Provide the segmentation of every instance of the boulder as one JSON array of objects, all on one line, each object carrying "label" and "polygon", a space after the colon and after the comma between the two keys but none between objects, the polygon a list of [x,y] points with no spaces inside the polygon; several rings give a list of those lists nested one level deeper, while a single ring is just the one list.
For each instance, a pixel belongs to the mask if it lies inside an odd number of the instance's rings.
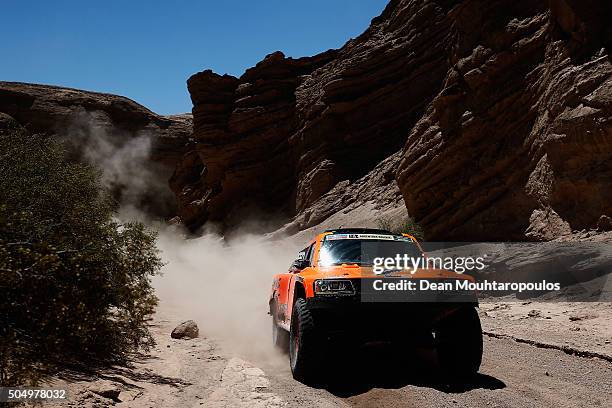
[{"label": "boulder", "polygon": [[600,231],[604,232],[608,231],[612,231],[612,220],[609,216],[603,215],[599,218],[599,219],[597,223],[597,230]]},{"label": "boulder", "polygon": [[4,113],[0,112],[0,131],[6,130],[7,129],[18,125],[17,121],[9,115]]},{"label": "boulder", "polygon": [[173,329],[171,333],[171,337],[177,339],[188,339],[197,338],[199,335],[199,329],[195,321],[191,320],[183,322]]},{"label": "boulder", "polygon": [[91,384],[88,388],[93,393],[112,400],[120,403],[119,397],[121,390],[116,384],[110,381],[104,380],[98,380]]}]

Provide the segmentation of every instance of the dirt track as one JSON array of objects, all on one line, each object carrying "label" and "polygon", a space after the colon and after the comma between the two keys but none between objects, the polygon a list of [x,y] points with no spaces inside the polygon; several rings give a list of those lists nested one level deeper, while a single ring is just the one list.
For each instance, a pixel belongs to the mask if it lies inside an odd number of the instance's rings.
[{"label": "dirt track", "polygon": [[[458,407],[465,406],[488,407],[608,407],[612,401],[612,364],[609,359],[580,357],[554,348],[543,348],[509,339],[508,333],[485,336],[483,363],[479,375],[473,381],[449,383],[441,380],[440,374],[429,368],[436,364],[432,353],[411,353],[406,350],[381,346],[363,350],[356,356],[329,356],[330,364],[342,367],[334,382],[315,388],[309,387],[292,380],[286,356],[275,353],[247,357],[242,353],[220,346],[210,339],[179,340],[171,339],[168,334],[177,322],[176,315],[159,313],[153,329],[158,344],[151,354],[138,359],[130,369],[120,368],[97,374],[97,383],[90,377],[66,377],[53,383],[55,387],[68,386],[70,398],[67,406],[104,407],[114,405],[120,407],[392,407]],[[496,323],[498,327],[511,327],[511,322],[503,323],[510,317],[523,312],[503,307],[505,315],[492,318],[492,311],[501,310],[494,303],[481,309],[485,331]],[[120,389],[119,401],[114,402],[93,392],[100,383]],[[593,332],[601,329],[581,321],[582,331]],[[539,321],[527,317],[532,328],[552,320],[543,318]],[[600,312],[609,313],[609,305],[599,304]],[[532,330],[524,334],[535,338],[538,334]],[[344,357],[353,364],[342,364]]]},{"label": "dirt track", "polygon": [[612,365],[602,360],[571,356],[561,351],[539,348],[505,339],[487,338],[485,340],[485,353],[480,375],[472,382],[450,386],[436,380],[435,373],[423,378],[417,374],[422,370],[413,370],[409,361],[395,360],[396,351],[367,367],[366,373],[354,373],[354,378],[329,390],[313,390],[293,382],[287,369],[271,375],[272,388],[292,407],[305,406],[405,407],[455,407],[460,406],[497,407],[547,407],[610,406],[612,395]]}]

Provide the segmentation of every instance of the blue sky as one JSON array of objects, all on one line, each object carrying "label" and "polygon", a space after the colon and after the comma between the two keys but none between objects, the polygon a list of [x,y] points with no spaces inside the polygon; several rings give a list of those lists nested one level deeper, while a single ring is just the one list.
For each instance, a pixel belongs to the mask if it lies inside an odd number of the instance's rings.
[{"label": "blue sky", "polygon": [[3,0],[0,15],[0,56],[0,80],[50,84],[124,95],[159,113],[165,114],[191,111],[191,104],[185,82],[191,74],[209,68],[219,73],[227,73],[238,76],[271,52],[281,49],[287,56],[298,57],[312,55],[330,48],[337,48],[364,31],[372,18],[380,14],[388,0],[308,0],[172,1],[116,0],[94,1],[51,1]]}]

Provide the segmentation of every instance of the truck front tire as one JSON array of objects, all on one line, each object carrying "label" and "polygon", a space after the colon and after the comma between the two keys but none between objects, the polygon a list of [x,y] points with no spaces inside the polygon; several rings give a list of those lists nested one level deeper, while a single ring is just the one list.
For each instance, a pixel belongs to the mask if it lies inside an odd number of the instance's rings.
[{"label": "truck front tire", "polygon": [[290,364],[293,377],[297,380],[304,383],[312,383],[315,378],[316,371],[319,367],[319,356],[322,351],[319,347],[321,337],[317,329],[312,315],[308,309],[304,299],[298,298],[295,302],[293,307],[289,339],[289,348]]}]

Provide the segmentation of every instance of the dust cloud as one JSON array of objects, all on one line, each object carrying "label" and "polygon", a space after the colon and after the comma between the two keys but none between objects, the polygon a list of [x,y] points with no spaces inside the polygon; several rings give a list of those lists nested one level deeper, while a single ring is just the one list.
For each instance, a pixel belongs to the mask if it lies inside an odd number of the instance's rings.
[{"label": "dust cloud", "polygon": [[171,213],[175,204],[175,198],[168,185],[171,170],[152,160],[151,156],[154,142],[151,132],[143,131],[132,133],[109,127],[104,118],[94,111],[77,115],[73,119],[63,139],[71,154],[81,161],[87,162],[102,170],[101,182],[113,195],[120,205],[119,212],[123,219],[144,219],[145,215],[153,214],[157,217]]},{"label": "dust cloud", "polygon": [[209,232],[196,239],[184,239],[175,231],[167,230],[160,233],[159,244],[166,265],[161,276],[155,278],[154,283],[160,302],[160,308],[181,320],[193,319],[197,321],[202,335],[220,340],[223,345],[252,358],[268,357],[272,350],[271,341],[271,319],[268,314],[268,299],[271,288],[273,275],[287,270],[299,249],[299,244],[291,240],[279,240],[271,241],[256,235],[236,234],[229,243],[215,233]]},{"label": "dust cloud", "polygon": [[[272,240],[254,233],[233,231],[231,239],[226,239],[211,229],[204,231],[201,237],[189,238],[180,228],[171,226],[154,216],[141,205],[148,197],[171,194],[166,178],[159,177],[150,160],[152,140],[148,134],[128,134],[110,131],[99,124],[96,116],[84,115],[73,122],[68,142],[76,151],[79,157],[102,170],[102,181],[118,198],[120,205],[116,218],[121,222],[141,221],[158,233],[158,245],[165,265],[160,276],[154,278],[153,283],[160,301],[157,314],[177,323],[190,319],[197,320],[201,335],[211,338],[236,352],[252,358],[270,357],[273,352],[271,344],[271,320],[268,314],[268,301],[273,275],[287,270],[303,243],[288,239]],[[249,220],[250,224],[258,220]]]}]

